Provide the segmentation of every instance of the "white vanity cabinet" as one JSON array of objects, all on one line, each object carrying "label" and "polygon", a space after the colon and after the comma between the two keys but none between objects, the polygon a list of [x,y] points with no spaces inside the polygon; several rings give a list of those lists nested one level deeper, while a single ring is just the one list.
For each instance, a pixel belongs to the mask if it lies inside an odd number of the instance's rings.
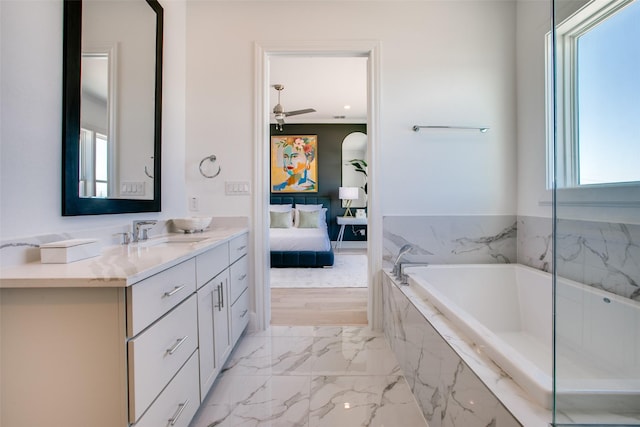
[{"label": "white vanity cabinet", "polygon": [[230,313],[231,321],[231,339],[233,344],[237,341],[248,324],[249,318],[249,293],[248,291],[249,277],[248,257],[244,255],[230,266],[230,294],[231,308]]},{"label": "white vanity cabinet", "polygon": [[225,270],[197,291],[198,303],[198,328],[200,351],[200,385],[201,401],[211,387],[230,351],[229,326],[228,309],[221,303],[228,283],[228,272]]},{"label": "white vanity cabinet", "polygon": [[[235,307],[248,306],[246,283],[249,277],[236,274],[247,267],[246,255],[247,232],[222,240],[209,249],[182,253],[179,261],[167,261],[153,265],[153,249],[135,252],[144,268],[153,270],[153,274],[142,274],[132,285],[126,282],[131,276],[93,278],[90,274],[73,271],[74,265],[50,268],[72,275],[73,286],[65,286],[61,279],[53,286],[46,286],[51,280],[38,282],[41,269],[38,265],[30,282],[21,276],[22,286],[9,283],[5,274],[0,277],[0,372],[0,425],[10,427],[58,426],[73,427],[129,427],[188,426],[246,324],[245,316],[239,316]],[[106,255],[102,264],[85,263],[89,270],[107,271],[115,265],[130,265],[132,251],[122,250],[122,258]]]},{"label": "white vanity cabinet", "polygon": [[[239,299],[239,295],[248,287],[248,265],[246,261],[247,235],[244,234],[223,245],[216,247],[196,257],[198,311],[198,322],[200,366],[200,385],[201,399],[205,398],[207,394],[243,330],[247,327],[248,320],[247,312],[243,317],[235,316],[237,309],[235,304]],[[246,305],[243,298],[241,304]],[[248,313],[248,298],[246,304]]]}]

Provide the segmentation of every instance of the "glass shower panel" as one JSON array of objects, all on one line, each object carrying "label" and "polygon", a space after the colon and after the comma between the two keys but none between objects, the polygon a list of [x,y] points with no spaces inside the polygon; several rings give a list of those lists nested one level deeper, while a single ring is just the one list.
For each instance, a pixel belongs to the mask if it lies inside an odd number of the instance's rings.
[{"label": "glass shower panel", "polygon": [[553,173],[554,334],[554,425],[599,425],[640,426],[640,180],[640,8],[640,0],[553,0],[555,28],[549,43],[553,48],[553,90],[554,118],[553,159],[549,163]]}]

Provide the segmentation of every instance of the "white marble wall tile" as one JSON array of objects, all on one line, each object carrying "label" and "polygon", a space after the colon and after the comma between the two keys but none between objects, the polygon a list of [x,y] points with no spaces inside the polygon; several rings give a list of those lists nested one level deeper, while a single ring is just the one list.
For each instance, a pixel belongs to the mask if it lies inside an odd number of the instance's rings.
[{"label": "white marble wall tile", "polygon": [[405,257],[408,261],[418,261],[436,264],[469,263],[509,263],[516,262],[516,217],[511,215],[498,215],[494,216],[388,216],[383,218],[383,256],[385,266],[391,266],[402,246],[409,243],[415,245],[416,249]]},{"label": "white marble wall tile", "polygon": [[557,223],[557,251],[558,275],[629,298],[640,301],[640,225],[568,220],[560,219]]},{"label": "white marble wall tile", "polygon": [[[608,291],[618,295],[640,301],[640,225],[564,219],[559,219],[556,226],[557,270],[560,276]],[[552,240],[552,218],[518,217],[518,262],[545,271],[551,271],[553,263]]]},{"label": "white marble wall tile", "polygon": [[552,223],[551,218],[534,217],[526,216],[519,216],[517,224],[517,262],[546,272],[551,272],[553,267],[553,254]]}]

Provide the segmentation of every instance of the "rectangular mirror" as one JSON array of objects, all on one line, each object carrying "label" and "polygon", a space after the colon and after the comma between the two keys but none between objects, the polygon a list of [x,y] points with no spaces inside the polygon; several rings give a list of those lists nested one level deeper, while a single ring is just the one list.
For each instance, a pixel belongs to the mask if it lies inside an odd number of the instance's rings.
[{"label": "rectangular mirror", "polygon": [[163,10],[157,0],[112,1],[108,0],[64,0],[63,117],[63,215],[78,215],[160,211],[160,174]]},{"label": "rectangular mirror", "polygon": [[[365,208],[367,204],[367,134],[360,132],[352,132],[343,139],[342,146],[342,187],[354,187],[358,189],[358,198],[353,200],[348,204],[353,208]],[[342,206],[347,208],[347,200],[342,200]]]}]

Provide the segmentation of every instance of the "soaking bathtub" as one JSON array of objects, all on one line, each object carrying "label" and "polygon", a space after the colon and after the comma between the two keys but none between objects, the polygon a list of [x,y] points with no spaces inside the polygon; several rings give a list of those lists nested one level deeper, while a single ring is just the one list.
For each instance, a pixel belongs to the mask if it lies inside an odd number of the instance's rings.
[{"label": "soaking bathtub", "polygon": [[[405,268],[409,284],[420,297],[429,301],[519,385],[526,391],[530,398],[547,409],[552,409],[553,402],[552,276],[539,270],[516,264],[479,264],[475,265],[435,265]],[[636,411],[640,408],[640,325],[640,303],[572,281],[559,279],[557,285],[557,343],[556,366],[557,408],[565,410],[591,410],[623,412]]]}]

